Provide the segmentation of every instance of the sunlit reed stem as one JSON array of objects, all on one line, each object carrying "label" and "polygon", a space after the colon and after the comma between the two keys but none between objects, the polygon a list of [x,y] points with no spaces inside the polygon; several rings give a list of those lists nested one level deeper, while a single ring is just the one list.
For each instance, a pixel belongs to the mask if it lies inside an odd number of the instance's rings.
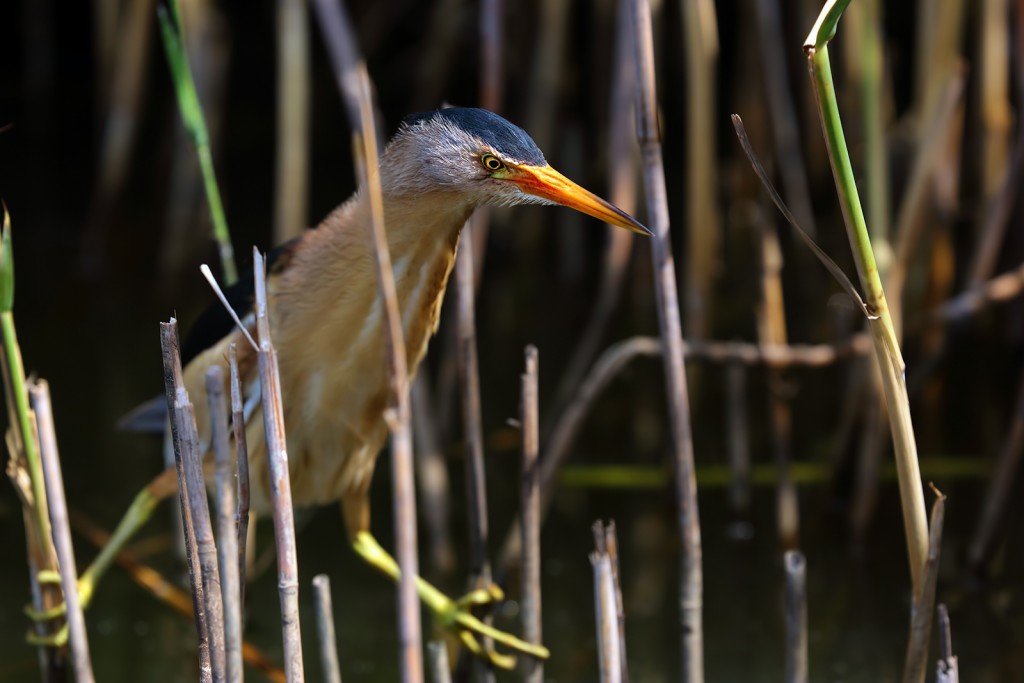
[{"label": "sunlit reed stem", "polygon": [[892,429],[913,592],[915,596],[921,595],[924,565],[927,557],[928,536],[917,452],[904,375],[904,364],[876,264],[841,124],[835,90],[832,80],[827,43],[834,34],[836,23],[848,2],[831,0],[822,11],[804,46],[811,78],[815,88],[817,105],[847,231],[867,307],[873,317],[869,324],[882,377]]},{"label": "sunlit reed stem", "polygon": [[301,683],[304,678],[299,612],[299,587],[295,530],[282,400],[277,355],[270,336],[270,325],[268,315],[264,259],[257,248],[253,248],[253,261],[259,353],[258,360],[262,408],[272,501],[284,652],[284,664],[288,683]]},{"label": "sunlit reed stem", "polygon": [[[521,609],[524,640],[537,645],[542,643],[540,516],[540,499],[538,459],[539,443],[538,350],[531,344],[525,351],[525,371],[521,377],[521,395],[520,418],[522,438],[522,471],[521,504],[523,557],[521,570],[522,584]],[[544,683],[543,662],[529,657],[525,662],[523,679],[525,683]]]},{"label": "sunlit reed stem", "polygon": [[214,364],[206,372],[206,387],[216,473],[218,559],[220,574],[224,629],[225,675],[227,683],[240,683],[243,677],[242,660],[242,610],[238,556],[238,541],[235,516],[236,512],[236,501],[234,479],[236,470],[231,456],[228,432],[228,421],[224,391],[224,374],[220,365]]},{"label": "sunlit reed stem", "polygon": [[313,578],[314,599],[316,607],[317,627],[322,673],[324,683],[341,683],[341,675],[337,649],[330,582],[329,577],[323,573]]},{"label": "sunlit reed stem", "polygon": [[186,560],[192,594],[192,607],[197,631],[200,674],[200,680],[204,683],[212,682],[212,669],[209,636],[202,579],[199,570],[200,565],[192,516],[189,502],[190,498],[184,463],[187,451],[199,451],[199,446],[193,410],[185,389],[180,357],[177,321],[172,317],[169,322],[160,324],[165,390],[170,416],[170,423],[174,448],[176,473],[178,481],[179,503],[185,540]]},{"label": "sunlit reed stem", "polygon": [[29,394],[38,429],[40,453],[44,474],[49,512],[64,598],[72,659],[77,683],[93,683],[94,679],[85,622],[78,594],[78,577],[70,531],[65,494],[48,385],[45,380],[36,380],[29,388]]},{"label": "sunlit reed stem", "polygon": [[249,468],[244,409],[237,359],[236,345],[232,343],[229,348],[229,360],[231,393],[232,427],[235,440],[235,458],[237,470],[237,499],[236,524],[239,603],[244,611],[245,599],[247,559],[247,544],[249,528],[250,492]]}]

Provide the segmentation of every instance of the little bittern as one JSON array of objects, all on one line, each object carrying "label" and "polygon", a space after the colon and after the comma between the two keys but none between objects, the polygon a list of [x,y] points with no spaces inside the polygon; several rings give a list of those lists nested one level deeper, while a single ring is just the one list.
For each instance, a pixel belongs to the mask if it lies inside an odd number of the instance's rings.
[{"label": "little bittern", "polygon": [[[285,246],[273,264],[267,280],[269,315],[278,356],[293,499],[296,505],[309,506],[340,501],[350,537],[357,552],[373,565],[394,577],[394,563],[371,536],[367,494],[376,460],[388,433],[384,418],[389,389],[382,337],[382,311],[368,231],[370,208],[367,193],[359,191],[316,226]],[[387,236],[392,259],[410,372],[414,374],[437,327],[443,295],[454,263],[460,232],[471,213],[482,205],[561,204],[637,233],[650,234],[639,222],[551,168],[532,139],[520,128],[484,109],[450,108],[408,117],[385,149],[380,164]],[[185,370],[186,387],[193,396],[202,395],[206,370],[215,363],[225,367],[229,344],[237,343],[240,369],[250,393],[258,393],[254,353],[236,328],[190,361]],[[261,410],[256,399],[248,401],[246,432],[252,473],[252,505],[256,511],[269,511],[271,498]],[[519,650],[544,657],[546,650],[454,617],[461,607],[421,580],[420,595],[448,626],[486,636]],[[127,539],[159,496],[171,494],[176,484],[172,473],[149,485],[115,534],[115,540]],[[88,599],[96,578],[117,550],[109,547],[83,577],[84,598]],[[209,421],[204,401],[194,401],[201,438],[209,440]]]}]

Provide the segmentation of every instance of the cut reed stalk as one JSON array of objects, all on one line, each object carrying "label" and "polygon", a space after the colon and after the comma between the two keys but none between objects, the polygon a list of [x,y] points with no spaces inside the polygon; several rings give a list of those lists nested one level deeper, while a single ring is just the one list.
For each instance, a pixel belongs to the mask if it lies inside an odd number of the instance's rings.
[{"label": "cut reed stalk", "polygon": [[804,556],[799,550],[789,550],[784,555],[784,566],[786,578],[785,608],[786,622],[786,656],[785,679],[786,683],[808,683],[808,634],[806,588],[806,564]]},{"label": "cut reed stalk", "polygon": [[940,656],[937,663],[936,676],[936,683],[959,683],[958,658],[953,654],[951,628],[948,610],[944,604],[939,604],[937,610],[939,625],[940,641]]},{"label": "cut reed stalk", "polygon": [[622,683],[619,644],[619,634],[614,585],[610,558],[606,550],[600,548],[589,556],[594,574],[594,594],[599,664],[599,680],[603,683]]},{"label": "cut reed stalk", "polygon": [[235,343],[229,346],[229,362],[232,420],[232,426],[235,443],[235,460],[237,472],[237,498],[236,521],[239,604],[244,611],[246,584],[247,562],[247,546],[250,518],[250,484],[248,454],[244,410]]},{"label": "cut reed stalk", "polygon": [[223,611],[225,666],[225,680],[229,683],[241,683],[243,678],[242,657],[242,610],[238,556],[238,540],[235,520],[236,506],[235,486],[232,480],[237,469],[233,467],[228,434],[228,422],[224,391],[224,378],[221,366],[214,364],[208,370],[206,376],[206,388],[216,474],[218,558]]},{"label": "cut reed stalk", "polygon": [[72,662],[77,683],[93,683],[94,678],[84,617],[78,594],[78,577],[68,519],[68,514],[56,437],[48,384],[45,380],[36,380],[29,387],[30,400],[38,430],[40,456],[44,475],[49,514],[60,575],[60,581],[63,592]]},{"label": "cut reed stalk", "polygon": [[341,683],[340,667],[337,649],[330,582],[329,578],[325,573],[313,577],[314,600],[316,607],[317,627],[322,673],[322,680],[326,683]]},{"label": "cut reed stalk", "polygon": [[452,683],[451,671],[446,644],[442,641],[433,641],[427,644],[427,656],[433,683]]},{"label": "cut reed stalk", "polygon": [[199,445],[194,416],[185,388],[180,358],[177,321],[172,317],[169,322],[160,324],[165,390],[170,417],[170,423],[175,455],[175,468],[178,482],[179,502],[185,541],[186,560],[192,595],[192,608],[197,631],[200,680],[204,683],[212,683],[212,669],[209,632],[205,606],[205,602],[196,537],[189,500],[190,494],[185,471],[186,451],[199,451]]},{"label": "cut reed stalk", "polygon": [[614,520],[610,520],[606,525],[599,520],[591,526],[595,542],[595,547],[609,556],[614,593],[616,618],[618,633],[618,643],[621,683],[628,683],[629,679],[626,651],[624,604],[621,588],[617,532]]},{"label": "cut reed stalk", "polygon": [[[645,0],[632,0],[638,79],[636,112],[638,137],[643,159],[649,226],[653,233],[651,248],[660,333],[664,348],[665,385],[673,440],[672,457],[682,558],[680,582],[680,614],[683,679],[686,683],[702,683],[704,679],[703,650],[703,594],[702,551],[694,472],[694,459],[682,335],[677,294],[677,285],[669,235],[669,220],[660,135],[658,130],[652,29],[649,2]],[[691,221],[694,229],[714,228],[717,221]],[[708,168],[691,168],[701,174],[714,175]],[[707,132],[710,126],[701,133],[711,139]],[[707,196],[715,195],[712,187]]]},{"label": "cut reed stalk", "polygon": [[270,478],[277,563],[285,671],[289,683],[299,683],[304,680],[299,608],[299,585],[294,521],[281,390],[276,351],[272,343],[268,313],[264,260],[258,249],[253,248],[253,259],[257,337],[259,345],[258,363],[267,456]]},{"label": "cut reed stalk", "polygon": [[[521,574],[522,584],[521,606],[523,637],[527,642],[537,645],[542,645],[540,517],[540,482],[538,466],[539,438],[538,354],[536,346],[528,345],[525,351],[525,371],[521,377],[521,401],[520,416],[522,435],[522,484],[521,489],[522,545],[523,550]],[[525,658],[523,683],[543,683],[544,677],[543,661],[533,658]]]},{"label": "cut reed stalk", "polygon": [[928,552],[923,574],[922,590],[913,596],[911,614],[910,634],[903,671],[902,683],[923,683],[926,675],[928,652],[934,612],[944,518],[945,496],[933,486],[936,499],[933,504],[930,519]]},{"label": "cut reed stalk", "polygon": [[879,276],[844,137],[831,72],[827,43],[834,34],[836,23],[850,0],[830,0],[823,9],[804,46],[811,78],[815,88],[819,113],[844,219],[868,309],[873,317],[869,323],[882,376],[893,435],[911,578],[914,594],[920,595],[927,552],[928,538],[916,445],[910,413],[904,374],[904,365],[896,333]]}]

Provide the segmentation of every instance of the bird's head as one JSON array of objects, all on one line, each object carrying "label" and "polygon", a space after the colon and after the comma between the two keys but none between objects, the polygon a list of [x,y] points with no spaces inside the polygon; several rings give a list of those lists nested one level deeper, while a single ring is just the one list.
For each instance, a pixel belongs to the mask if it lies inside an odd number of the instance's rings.
[{"label": "bird's head", "polygon": [[610,203],[578,185],[551,167],[536,144],[525,131],[490,111],[476,108],[447,108],[431,112],[413,115],[406,118],[388,151],[385,166],[382,170],[386,184],[413,193],[443,190],[459,193],[472,205],[511,205],[533,203],[564,205],[609,223],[648,236],[650,231],[633,218]]}]

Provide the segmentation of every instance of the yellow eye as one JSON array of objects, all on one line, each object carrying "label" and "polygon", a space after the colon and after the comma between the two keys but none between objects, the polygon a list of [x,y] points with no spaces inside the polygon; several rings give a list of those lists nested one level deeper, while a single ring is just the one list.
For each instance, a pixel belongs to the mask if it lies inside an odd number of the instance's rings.
[{"label": "yellow eye", "polygon": [[480,161],[484,168],[493,172],[503,169],[504,165],[498,158],[491,154],[485,154],[480,157]]}]

